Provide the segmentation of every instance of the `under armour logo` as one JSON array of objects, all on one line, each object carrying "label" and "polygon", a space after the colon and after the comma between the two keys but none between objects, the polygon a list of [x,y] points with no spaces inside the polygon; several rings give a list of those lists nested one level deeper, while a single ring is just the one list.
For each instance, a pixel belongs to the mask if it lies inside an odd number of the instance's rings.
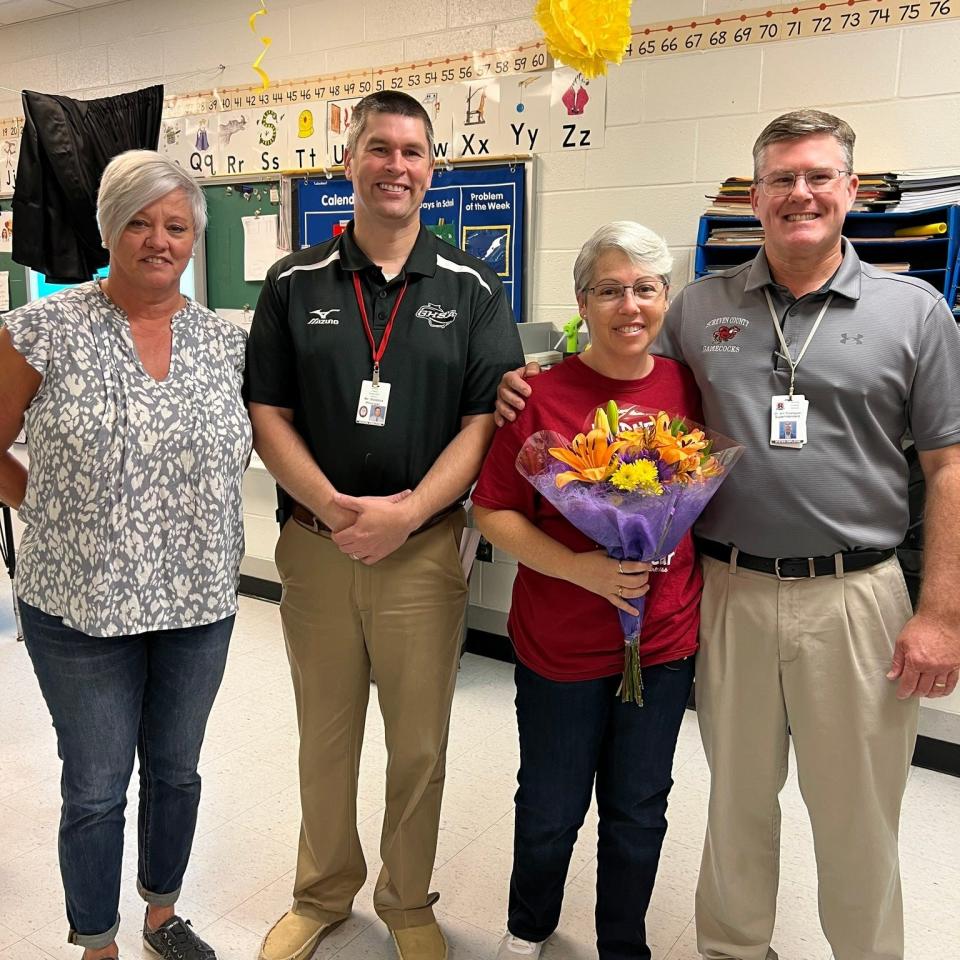
[{"label": "under armour logo", "polygon": [[846,333],[842,333],[840,336],[840,340],[841,344],[853,343],[857,345],[862,345],[864,335],[859,333],[851,336]]}]

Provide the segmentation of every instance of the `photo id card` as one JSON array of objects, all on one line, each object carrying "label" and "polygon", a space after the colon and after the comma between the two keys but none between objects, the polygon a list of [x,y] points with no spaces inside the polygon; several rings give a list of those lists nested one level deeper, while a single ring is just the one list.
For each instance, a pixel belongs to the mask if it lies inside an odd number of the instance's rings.
[{"label": "photo id card", "polygon": [[361,388],[356,419],[356,423],[380,427],[384,426],[389,402],[390,384],[383,381],[375,383],[371,380],[363,380]]},{"label": "photo id card", "polygon": [[807,442],[807,415],[809,404],[803,395],[795,394],[792,398],[786,395],[772,396],[770,444],[774,446],[799,449]]}]

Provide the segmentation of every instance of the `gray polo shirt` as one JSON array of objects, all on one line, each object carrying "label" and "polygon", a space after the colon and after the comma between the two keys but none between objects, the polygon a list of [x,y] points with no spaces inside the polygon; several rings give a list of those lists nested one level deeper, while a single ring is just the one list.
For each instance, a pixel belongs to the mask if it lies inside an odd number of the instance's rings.
[{"label": "gray polo shirt", "polygon": [[[687,363],[701,389],[706,425],[745,444],[745,452],[696,525],[698,535],[760,556],[819,556],[860,548],[889,548],[901,543],[908,524],[907,469],[900,441],[909,430],[919,450],[936,449],[960,442],[960,331],[941,294],[921,280],[889,273],[862,262],[846,240],[842,265],[822,290],[797,298],[772,280],[763,249],[753,261],[689,284],[671,306],[656,351]],[[768,286],[792,355],[796,357],[829,293],[834,297],[796,372],[796,391],[809,399],[808,442],[802,449],[775,448],[769,444],[771,396],[788,392],[789,370],[782,358],[776,365],[777,338],[763,288]]]}]

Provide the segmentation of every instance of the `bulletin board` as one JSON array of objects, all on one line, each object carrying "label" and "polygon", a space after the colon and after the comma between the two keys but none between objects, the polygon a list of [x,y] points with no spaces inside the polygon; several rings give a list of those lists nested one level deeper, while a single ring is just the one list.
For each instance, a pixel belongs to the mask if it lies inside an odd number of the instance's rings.
[{"label": "bulletin board", "polygon": [[[422,222],[440,238],[464,250],[488,265],[500,278],[517,321],[522,321],[525,259],[526,166],[521,162],[469,167],[435,168],[431,187],[425,196],[420,215]],[[342,177],[329,178],[300,178],[293,181],[294,213],[295,221],[293,242],[296,249],[330,240],[353,218],[353,185]]]},{"label": "bulletin board", "polygon": [[[8,276],[10,310],[23,305],[27,302],[27,289],[25,268],[13,261],[11,252],[0,249],[0,272],[6,272]],[[2,214],[9,214],[12,206],[12,200],[0,201],[0,220],[4,219]]]},{"label": "bulletin board", "polygon": [[208,209],[208,224],[206,234],[206,304],[212,309],[224,308],[241,310],[245,308],[254,309],[262,286],[261,282],[249,282],[244,280],[244,236],[242,219],[250,216],[275,214],[279,213],[279,203],[270,200],[270,189],[280,187],[277,182],[258,182],[249,184],[209,185],[204,188]]}]

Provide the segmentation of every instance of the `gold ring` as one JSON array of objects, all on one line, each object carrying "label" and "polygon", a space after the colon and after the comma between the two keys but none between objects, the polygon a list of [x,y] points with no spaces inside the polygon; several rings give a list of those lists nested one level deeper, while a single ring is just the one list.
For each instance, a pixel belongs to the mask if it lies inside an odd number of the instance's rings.
[{"label": "gold ring", "polygon": [[623,574],[624,572],[622,568],[622,561],[618,561],[618,573]]},{"label": "gold ring", "polygon": [[623,589],[622,585],[618,585],[618,596],[621,600],[623,596]]},{"label": "gold ring", "polygon": [[359,561],[360,557],[355,553],[350,555],[351,559],[355,561]]},{"label": "gold ring", "polygon": [[947,686],[946,682],[938,683],[939,682],[934,682],[933,686],[937,688],[944,688]]}]

